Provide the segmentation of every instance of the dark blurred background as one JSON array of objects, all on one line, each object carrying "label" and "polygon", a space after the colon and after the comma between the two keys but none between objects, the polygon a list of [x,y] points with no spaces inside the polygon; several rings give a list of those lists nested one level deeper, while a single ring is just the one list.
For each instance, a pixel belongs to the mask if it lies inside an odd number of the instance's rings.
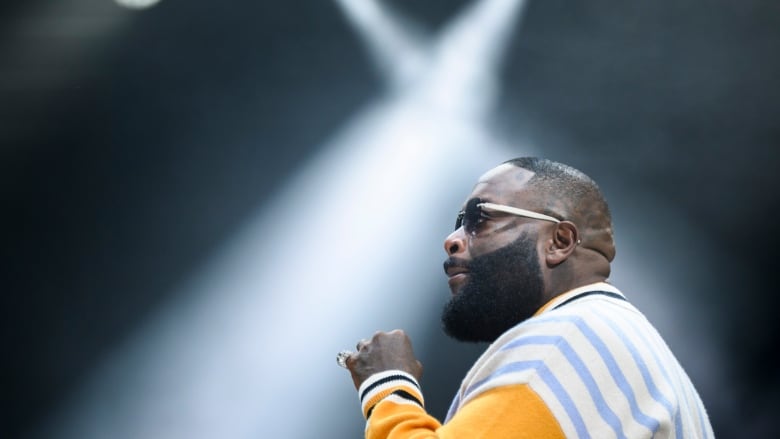
[{"label": "dark blurred background", "polygon": [[[172,289],[198,267],[299,168],[334,131],[385,91],[385,85],[347,19],[333,1],[225,2],[166,0],[145,10],[130,10],[107,0],[30,1],[0,6],[0,163],[2,167],[3,379],[2,437],[26,437],[76,392],[99,360],[139,328]],[[652,225],[659,214],[647,200],[662,200],[696,235],[671,233],[657,244],[672,256],[683,247],[693,258],[676,261],[707,281],[708,288],[679,291],[715,325],[707,335],[723,354],[724,363],[705,365],[720,372],[724,392],[701,391],[709,407],[724,407],[716,399],[726,395],[736,413],[710,408],[717,437],[769,437],[777,434],[778,388],[775,259],[778,247],[780,110],[780,3],[768,0],[727,1],[577,2],[531,1],[512,40],[500,72],[502,87],[494,122],[516,137],[533,140],[541,154],[578,166],[602,183],[606,193],[639,194],[635,204],[621,206]],[[441,356],[431,347],[426,371],[448,370],[427,376],[434,411],[440,416],[478,347],[468,347],[461,362],[449,363],[446,352],[461,348],[443,340]],[[432,34],[470,2],[385,0]]]}]

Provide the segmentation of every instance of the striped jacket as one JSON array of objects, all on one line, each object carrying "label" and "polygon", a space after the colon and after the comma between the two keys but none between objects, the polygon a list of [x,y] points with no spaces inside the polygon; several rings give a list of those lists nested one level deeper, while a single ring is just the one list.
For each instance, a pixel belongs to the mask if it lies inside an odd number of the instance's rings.
[{"label": "striped jacket", "polygon": [[656,330],[638,310],[627,302],[619,290],[607,283],[597,283],[570,291],[551,300],[532,317],[509,330],[496,340],[476,362],[465,377],[443,425],[425,412],[422,393],[413,376],[400,371],[388,371],[373,375],[362,384],[359,392],[364,415],[367,419],[366,438],[560,438],[713,438],[714,434],[701,399],[684,370]]}]

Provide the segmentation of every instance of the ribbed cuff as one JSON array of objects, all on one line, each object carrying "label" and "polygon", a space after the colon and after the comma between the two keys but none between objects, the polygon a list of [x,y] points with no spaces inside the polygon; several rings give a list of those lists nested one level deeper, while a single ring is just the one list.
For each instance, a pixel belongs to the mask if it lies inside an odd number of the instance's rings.
[{"label": "ribbed cuff", "polygon": [[365,419],[369,418],[375,405],[382,400],[390,395],[394,395],[424,408],[424,402],[421,390],[418,382],[412,375],[406,372],[398,370],[389,370],[372,375],[362,383],[358,391],[360,398],[361,406]]}]

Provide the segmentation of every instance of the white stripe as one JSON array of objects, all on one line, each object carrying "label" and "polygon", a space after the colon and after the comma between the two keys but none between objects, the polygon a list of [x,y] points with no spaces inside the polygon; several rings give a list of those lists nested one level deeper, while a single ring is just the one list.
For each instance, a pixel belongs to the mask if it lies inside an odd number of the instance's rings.
[{"label": "white stripe", "polygon": [[[545,362],[552,374],[571,399],[570,403],[579,415],[587,430],[591,433],[593,438],[602,438],[615,437],[612,427],[606,422],[599,412],[584,381],[580,377],[574,366],[566,357],[562,351],[556,349],[555,353],[546,358]],[[539,394],[548,405],[551,411],[559,421],[565,419],[569,421],[569,426],[573,429],[574,421],[566,410],[564,405],[540,377],[535,377],[531,383],[532,387],[539,390]],[[584,363],[591,354],[580,349],[574,349],[574,344],[579,342],[572,336],[564,337]],[[576,431],[572,430],[571,436],[567,433],[567,437],[576,437]],[[589,345],[585,345],[586,350]],[[602,389],[597,389],[602,393]]]},{"label": "white stripe", "polygon": [[675,387],[678,402],[680,409],[680,414],[683,424],[683,431],[685,435],[693,435],[696,437],[702,437],[702,426],[699,420],[698,413],[689,409],[697,405],[698,399],[696,392],[687,376],[668,346],[660,336],[654,333],[655,337],[651,337],[652,342],[657,348],[660,357],[666,366]]},{"label": "white stripe", "polygon": [[[626,322],[625,318],[617,316],[622,313],[614,312],[605,313],[603,309],[595,312],[603,321],[609,321],[615,328],[611,331],[616,331],[632,345],[633,350],[649,376],[650,383],[645,383],[645,378],[639,366],[625,342],[618,348],[624,351],[626,358],[626,372],[635,374],[632,382],[636,383],[635,390],[637,397],[641,398],[640,405],[646,413],[660,420],[667,419],[669,423],[664,423],[663,428],[675,429],[674,414],[677,403],[673,388],[661,371],[660,366],[650,350],[646,349],[645,342],[639,338],[636,330]],[[644,326],[643,330],[645,334],[651,333],[655,336],[655,331],[647,323],[643,316],[636,311],[637,315]],[[677,365],[665,365],[667,370]],[[653,390],[648,386],[653,385]]]},{"label": "white stripe", "polygon": [[[552,309],[555,305],[584,292],[598,290],[621,294],[617,289],[605,282],[570,291],[551,302],[545,312],[511,329],[496,340],[477,361],[464,379],[460,391],[460,408],[487,389],[514,384],[528,384],[546,403],[567,436],[577,436],[576,426],[566,407],[573,409],[593,438],[614,437],[615,416],[619,419],[619,430],[627,437],[647,437],[655,420],[660,424],[656,437],[675,437],[675,427],[673,415],[679,407],[683,435],[697,437],[712,436],[710,425],[699,396],[685,372],[661,336],[640,312],[629,303],[602,296],[589,296],[557,310]],[[546,382],[536,371],[540,363],[528,362],[541,361],[554,379]],[[519,369],[497,376],[491,375],[507,364],[515,364]],[[566,393],[572,398],[571,403],[559,401]],[[587,328],[580,328],[576,321],[564,321],[568,318],[575,318]],[[512,342],[518,343],[510,349],[500,350]],[[559,383],[560,387],[553,390],[554,380]],[[598,404],[601,400],[604,405],[600,411]]]},{"label": "white stripe", "polygon": [[398,370],[389,370],[378,373],[372,375],[362,383],[358,390],[359,397],[363,394],[365,390],[377,382],[390,377],[401,375],[411,380],[412,382],[399,378],[393,379],[375,387],[364,396],[362,398],[360,402],[364,413],[367,408],[366,403],[380,393],[389,389],[396,387],[405,387],[412,390],[410,393],[420,397],[422,403],[424,403],[418,382],[411,374]]},{"label": "white stripe", "polygon": [[[561,332],[562,337],[566,340],[568,348],[572,350],[577,359],[570,359],[561,351],[555,361],[548,361],[548,365],[555,376],[570,393],[574,399],[574,404],[581,415],[589,431],[596,438],[615,435],[614,429],[610,422],[614,422],[611,416],[619,420],[618,430],[628,434],[629,426],[625,419],[620,419],[620,413],[625,410],[622,404],[621,391],[615,382],[610,377],[610,372],[597,349],[581,331],[572,323],[567,323],[568,327],[565,332]],[[600,336],[599,330],[587,321],[589,326]],[[599,409],[598,402],[604,402],[603,408]]]},{"label": "white stripe", "polygon": [[529,385],[545,403],[552,414],[558,420],[565,437],[570,438],[577,437],[577,433],[573,419],[571,419],[558,397],[548,386],[542,379],[532,379]]},{"label": "white stripe", "polygon": [[[590,310],[586,314],[586,322],[606,346],[618,369],[617,371],[607,371],[609,383],[613,384],[617,395],[614,399],[616,412],[624,414],[623,419],[627,436],[632,437],[645,435],[650,431],[647,422],[659,424],[659,428],[664,424],[663,420],[669,418],[668,411],[653,399],[648,390],[641,372],[627,347],[619,335],[605,322],[594,313],[596,309],[603,308],[607,305],[604,301],[587,303],[583,301],[579,306]],[[624,389],[614,380],[619,379],[622,374]],[[665,429],[670,425],[667,421]],[[613,313],[617,311],[612,309]]]},{"label": "white stripe", "polygon": [[392,394],[382,400],[383,401],[392,401],[393,403],[407,405],[412,405],[418,407],[422,407],[414,401],[408,399],[394,394]]}]

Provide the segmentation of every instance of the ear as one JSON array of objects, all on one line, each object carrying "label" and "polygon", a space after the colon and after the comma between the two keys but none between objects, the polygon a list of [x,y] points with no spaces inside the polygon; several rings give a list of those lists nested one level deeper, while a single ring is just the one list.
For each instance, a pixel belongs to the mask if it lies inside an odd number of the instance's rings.
[{"label": "ear", "polygon": [[555,266],[565,261],[575,250],[580,243],[580,239],[579,232],[575,224],[569,221],[563,221],[557,224],[545,250],[546,260],[547,264],[551,266]]}]

